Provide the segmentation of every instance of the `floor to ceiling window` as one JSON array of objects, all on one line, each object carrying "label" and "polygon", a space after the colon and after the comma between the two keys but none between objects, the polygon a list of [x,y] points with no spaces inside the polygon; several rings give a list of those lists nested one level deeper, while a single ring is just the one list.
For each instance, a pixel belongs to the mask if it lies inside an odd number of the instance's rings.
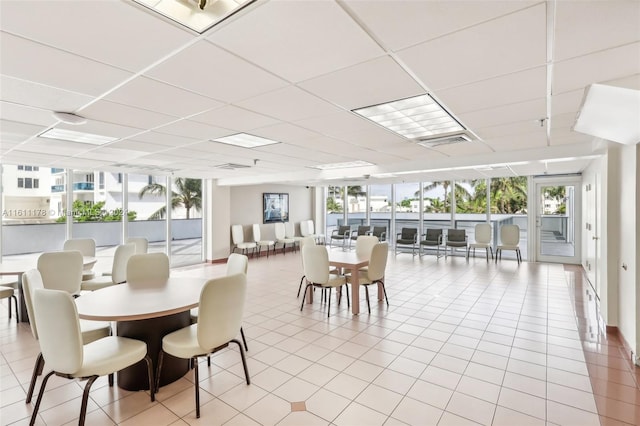
[{"label": "floor to ceiling window", "polygon": [[128,174],[128,202],[130,214],[128,224],[128,237],[145,237],[149,242],[149,252],[167,252],[166,233],[166,184],[167,178],[164,176]]},{"label": "floor to ceiling window", "polygon": [[326,205],[326,228],[325,233],[328,238],[336,228],[343,223],[344,217],[344,200],[343,196],[344,192],[344,187],[338,186],[328,186],[325,193]]},{"label": "floor to ceiling window", "polygon": [[454,228],[465,230],[469,242],[475,241],[475,225],[482,223],[486,223],[488,219],[487,204],[487,180],[482,179],[476,180],[467,180],[455,181],[454,189],[455,199],[455,205]]},{"label": "floor to ceiling window", "polygon": [[[417,181],[412,183],[402,183],[394,185],[395,197],[394,203],[395,213],[395,218],[394,225],[396,234],[401,233],[403,228],[414,228],[419,229],[420,211],[420,198],[421,196],[420,185]],[[417,233],[422,235],[422,232]]]},{"label": "floor to ceiling window", "polygon": [[[520,230],[520,242],[519,244],[523,259],[527,259],[528,223],[527,213],[528,191],[528,177],[518,177],[491,178],[490,184],[491,220],[494,233],[494,244],[500,244],[500,227],[505,224],[514,224],[519,226]],[[515,258],[515,251],[503,251],[502,257]]]},{"label": "floor to ceiling window", "polygon": [[427,228],[446,229],[451,227],[451,213],[452,205],[450,193],[451,193],[451,181],[443,180],[445,181],[427,181],[422,183],[423,213],[423,234]]},{"label": "floor to ceiling window", "polygon": [[171,180],[172,184],[171,206],[172,204],[171,223],[171,262],[172,266],[196,263],[202,261],[202,180],[190,178],[176,178]]},{"label": "floor to ceiling window", "polygon": [[385,236],[388,241],[392,241],[392,230],[391,226],[392,212],[392,186],[390,183],[385,185],[370,185],[368,189],[370,216],[370,225],[376,227],[384,227],[386,230]]}]

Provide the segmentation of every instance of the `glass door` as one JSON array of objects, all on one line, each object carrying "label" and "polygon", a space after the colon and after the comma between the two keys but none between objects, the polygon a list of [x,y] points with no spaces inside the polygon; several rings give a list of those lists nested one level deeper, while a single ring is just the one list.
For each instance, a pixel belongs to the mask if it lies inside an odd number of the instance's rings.
[{"label": "glass door", "polygon": [[536,182],[536,230],[537,260],[548,262],[576,264],[581,263],[580,252],[580,208],[581,204],[580,197],[580,180],[556,180],[546,179]]}]

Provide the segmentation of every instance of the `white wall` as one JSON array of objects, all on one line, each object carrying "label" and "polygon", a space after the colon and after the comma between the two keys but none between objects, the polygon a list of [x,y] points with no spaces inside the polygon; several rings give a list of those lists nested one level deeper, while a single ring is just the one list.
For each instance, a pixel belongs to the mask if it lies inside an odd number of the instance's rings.
[{"label": "white wall", "polygon": [[[638,311],[637,302],[637,238],[631,237],[637,235],[637,201],[638,181],[637,158],[637,145],[620,147],[619,166],[615,173],[619,173],[620,181],[620,199],[619,205],[615,205],[615,216],[620,227],[620,232],[618,240],[618,248],[614,266],[612,261],[609,266],[614,268],[618,279],[619,328],[625,339],[632,348],[637,348]],[[627,268],[626,270],[622,268],[623,263]]]}]

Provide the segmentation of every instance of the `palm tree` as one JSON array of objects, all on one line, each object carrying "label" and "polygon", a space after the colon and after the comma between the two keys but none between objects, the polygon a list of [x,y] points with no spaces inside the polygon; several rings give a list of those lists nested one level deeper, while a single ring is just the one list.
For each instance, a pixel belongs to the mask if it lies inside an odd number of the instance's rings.
[{"label": "palm tree", "polygon": [[[451,201],[451,195],[449,192],[449,186],[451,185],[451,181],[446,180],[444,181],[435,181],[423,187],[423,194],[439,187],[443,188],[445,194],[444,199],[444,203],[445,211],[450,211]],[[467,189],[458,182],[455,182],[455,186],[456,200],[460,198],[468,198],[472,196]],[[414,193],[414,197],[420,197],[420,192],[419,190]]]},{"label": "palm tree", "polygon": [[[202,192],[200,179],[182,178],[175,178],[174,184],[178,192],[172,191],[171,205],[173,210],[182,205],[186,210],[186,218],[189,219],[192,207],[201,212],[202,204]],[[138,193],[140,200],[147,194],[158,196],[166,196],[167,192],[167,188],[163,185],[158,183],[151,183],[142,188]],[[163,219],[166,215],[166,206],[165,205],[149,216],[149,220]]]},{"label": "palm tree", "polygon": [[511,214],[526,211],[527,195],[527,177],[512,177],[510,178],[492,178],[490,188],[492,204],[492,212],[499,213],[507,213]]}]

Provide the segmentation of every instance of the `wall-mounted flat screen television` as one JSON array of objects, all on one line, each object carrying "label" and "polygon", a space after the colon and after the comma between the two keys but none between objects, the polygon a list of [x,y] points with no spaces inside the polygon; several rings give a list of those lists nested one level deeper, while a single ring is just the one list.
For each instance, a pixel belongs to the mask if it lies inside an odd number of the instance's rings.
[{"label": "wall-mounted flat screen television", "polygon": [[263,193],[263,223],[286,222],[289,220],[289,193]]}]

